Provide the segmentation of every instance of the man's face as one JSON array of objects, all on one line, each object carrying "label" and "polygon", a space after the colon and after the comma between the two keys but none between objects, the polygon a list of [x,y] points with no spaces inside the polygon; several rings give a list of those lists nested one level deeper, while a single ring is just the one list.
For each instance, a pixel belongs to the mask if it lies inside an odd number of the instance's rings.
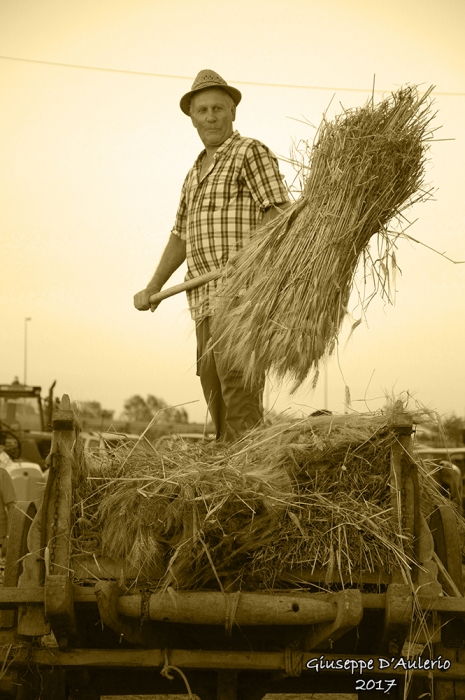
[{"label": "man's face", "polygon": [[211,89],[206,89],[193,96],[191,102],[190,114],[193,124],[206,148],[218,148],[233,132],[233,122],[235,118],[235,106],[227,93],[220,89],[213,88]]}]

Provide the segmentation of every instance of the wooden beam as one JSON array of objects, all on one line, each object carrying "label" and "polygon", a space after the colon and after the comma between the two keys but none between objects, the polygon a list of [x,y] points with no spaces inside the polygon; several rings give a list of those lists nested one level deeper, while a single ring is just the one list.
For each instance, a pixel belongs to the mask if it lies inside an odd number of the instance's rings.
[{"label": "wooden beam", "polygon": [[62,640],[67,640],[69,634],[75,632],[75,620],[72,582],[67,575],[59,574],[47,575],[45,583],[45,615],[52,625],[52,629],[58,641]]},{"label": "wooden beam", "polygon": [[[0,587],[0,609],[14,609],[19,603],[44,603],[45,589],[41,586],[32,586],[30,587]],[[461,617],[465,615],[465,597],[427,596],[418,595],[415,602],[425,611],[452,612]],[[94,586],[83,586],[73,583],[73,592],[74,602],[80,604],[97,604]],[[362,603],[364,609],[384,609],[386,605],[386,593],[362,593]],[[328,602],[334,594],[320,593],[310,594],[318,599]],[[280,595],[287,595],[291,599],[293,592],[280,591]]]},{"label": "wooden beam", "polygon": [[[173,590],[152,594],[149,600],[149,618],[153,620],[189,624],[223,625],[228,621],[242,626],[263,625],[316,625],[324,623],[330,623],[335,620],[338,610],[336,599],[327,602],[314,598],[310,595],[287,595],[260,593],[234,593],[177,591]],[[142,595],[121,596],[117,602],[117,610],[122,616],[141,618]]]},{"label": "wooden beam", "polygon": [[32,586],[30,587],[5,587],[0,588],[0,610],[13,609],[20,603],[44,603],[44,588],[41,586]]},{"label": "wooden beam", "polygon": [[[46,666],[70,667],[109,668],[131,668],[162,669],[164,664],[165,651],[161,649],[77,649],[70,651],[61,651],[56,648],[34,648],[26,644],[22,649],[16,648],[14,659],[10,660],[13,667],[35,664]],[[179,668],[214,670],[260,671],[286,671],[285,652],[215,651],[183,650],[170,650],[170,664]],[[324,659],[326,664],[338,661],[375,662],[375,670],[369,673],[374,677],[404,677],[406,671],[401,667],[395,669],[391,667],[383,669],[378,668],[377,655],[337,654],[325,654]],[[446,672],[425,670],[415,671],[415,675],[426,676],[432,675],[443,680],[465,680],[465,663],[451,660],[451,666]],[[302,656],[302,671],[308,678],[316,673],[307,669],[305,664],[313,659],[320,659],[320,653],[304,652]],[[320,676],[328,674],[341,676],[350,674],[350,670],[331,669],[327,668],[319,672]],[[0,662],[8,656],[8,649],[0,649]]]},{"label": "wooden beam", "polygon": [[458,617],[465,617],[465,597],[440,597],[436,598],[428,597],[418,597],[418,601],[423,611],[452,612]]}]

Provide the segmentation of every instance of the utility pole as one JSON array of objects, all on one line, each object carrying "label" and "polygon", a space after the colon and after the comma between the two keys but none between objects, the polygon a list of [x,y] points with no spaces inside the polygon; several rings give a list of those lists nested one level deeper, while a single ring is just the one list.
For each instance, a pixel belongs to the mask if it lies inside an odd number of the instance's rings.
[{"label": "utility pole", "polygon": [[23,384],[27,386],[27,323],[33,319],[29,317],[24,318],[24,363]]}]

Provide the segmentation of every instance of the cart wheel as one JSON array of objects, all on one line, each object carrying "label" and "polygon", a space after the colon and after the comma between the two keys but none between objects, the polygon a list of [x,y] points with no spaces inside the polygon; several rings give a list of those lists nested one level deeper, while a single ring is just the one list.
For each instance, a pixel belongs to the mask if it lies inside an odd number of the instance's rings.
[{"label": "cart wheel", "polygon": [[462,595],[464,594],[461,548],[459,536],[454,509],[448,505],[443,505],[436,508],[430,518],[429,525],[434,541],[434,547],[435,551],[448,573]]},{"label": "cart wheel", "polygon": [[[18,501],[15,505],[12,516],[9,534],[7,553],[5,561],[4,578],[4,587],[16,587],[22,570],[22,559],[27,553],[27,538],[30,526],[37,511],[35,503],[27,501]],[[0,627],[14,627],[16,623],[17,612],[12,610],[0,611]]]}]

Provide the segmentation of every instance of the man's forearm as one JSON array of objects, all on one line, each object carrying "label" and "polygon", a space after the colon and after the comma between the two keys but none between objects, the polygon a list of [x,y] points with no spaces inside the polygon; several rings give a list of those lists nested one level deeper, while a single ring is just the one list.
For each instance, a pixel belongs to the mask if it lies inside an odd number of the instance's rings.
[{"label": "man's forearm", "polygon": [[186,260],[186,246],[185,241],[181,240],[178,236],[171,234],[156,270],[152,278],[146,288],[148,290],[159,291],[171,276],[180,266]]}]

